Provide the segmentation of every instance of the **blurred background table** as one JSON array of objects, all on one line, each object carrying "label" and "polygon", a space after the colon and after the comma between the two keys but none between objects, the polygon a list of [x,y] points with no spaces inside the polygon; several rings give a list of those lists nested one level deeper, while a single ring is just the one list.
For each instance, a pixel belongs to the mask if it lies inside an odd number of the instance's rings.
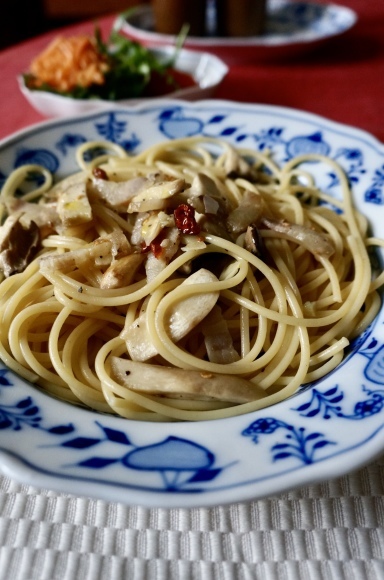
[{"label": "blurred background table", "polygon": [[[294,490],[288,493],[253,502],[198,509],[148,509],[71,496],[20,484],[5,477],[0,477],[0,580],[108,579],[217,580],[241,579],[332,580],[381,580],[384,576],[384,460],[380,458],[368,466],[338,479]],[[314,51],[305,51],[294,59],[270,63],[235,64],[216,93],[216,97],[244,102],[276,104],[305,110],[364,129],[384,142],[384,0],[339,0],[358,12],[359,20],[355,27],[343,36],[336,37]],[[0,54],[1,89],[0,95],[1,109],[0,138],[43,119],[26,102],[18,90],[17,75],[27,70],[30,62],[58,32],[58,26],[65,23],[64,34],[93,32],[95,15],[105,35],[109,32],[117,11],[127,7],[128,2],[101,2],[94,0],[73,5],[69,2],[46,0],[45,6],[30,2],[35,8],[35,18],[30,18],[28,31],[21,24],[23,2],[18,13],[7,25]],[[43,34],[5,48],[5,44],[21,40],[34,30]],[[15,0],[12,5],[17,11],[19,3]]]},{"label": "blurred background table", "polygon": [[[215,97],[244,102],[266,103],[297,108],[319,114],[337,121],[353,125],[366,130],[384,142],[384,129],[380,119],[384,118],[384,0],[343,0],[343,4],[358,12],[359,19],[355,27],[340,37],[335,37],[316,49],[303,52],[294,59],[272,62],[237,64],[231,66],[229,73],[217,92]],[[0,139],[13,131],[43,119],[25,101],[17,87],[17,75],[27,70],[31,61],[59,32],[56,28],[37,37],[7,48],[0,52],[2,121],[0,127]],[[94,32],[95,19],[88,19],[60,29],[64,34],[76,34],[80,32]],[[97,15],[97,21],[106,36],[116,16],[115,14],[104,16]],[[49,19],[50,23],[57,21]]]}]

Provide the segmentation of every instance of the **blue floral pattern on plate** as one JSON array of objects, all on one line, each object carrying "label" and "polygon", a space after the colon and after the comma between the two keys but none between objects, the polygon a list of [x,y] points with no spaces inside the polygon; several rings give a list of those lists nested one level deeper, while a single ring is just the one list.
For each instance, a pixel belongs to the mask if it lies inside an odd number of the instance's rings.
[{"label": "blue floral pattern on plate", "polygon": [[[301,390],[293,397],[273,407],[239,417],[196,424],[180,423],[148,424],[100,414],[55,400],[28,383],[2,365],[0,371],[0,469],[20,480],[65,491],[142,505],[190,507],[245,500],[279,492],[311,481],[335,476],[354,468],[381,452],[384,446],[384,315],[382,311],[373,325],[353,344],[346,360],[325,379]],[[355,192],[355,203],[367,216],[378,236],[384,215],[384,147],[366,133],[306,113],[277,107],[232,104],[222,101],[209,101],[192,104],[170,101],[155,102],[135,109],[112,109],[73,120],[63,119],[31,128],[0,146],[0,175],[2,180],[21,163],[41,163],[61,177],[75,170],[74,152],[77,146],[87,140],[111,139],[133,154],[161,140],[196,135],[222,138],[238,146],[270,152],[281,163],[301,153],[324,153],[342,165]],[[329,194],[338,197],[339,182],[332,168],[310,164],[321,185]]]},{"label": "blue floral pattern on plate", "polygon": [[350,24],[349,20],[350,18],[349,12],[344,14],[337,5],[317,4],[313,2],[288,2],[285,0],[272,0],[269,4],[266,35],[300,36],[302,34],[311,34],[317,36],[335,34],[341,34]]}]

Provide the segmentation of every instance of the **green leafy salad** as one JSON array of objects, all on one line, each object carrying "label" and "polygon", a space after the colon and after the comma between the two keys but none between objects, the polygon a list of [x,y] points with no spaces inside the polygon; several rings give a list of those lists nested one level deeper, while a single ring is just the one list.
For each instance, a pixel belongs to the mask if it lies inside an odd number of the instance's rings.
[{"label": "green leafy salad", "polygon": [[[29,72],[23,75],[25,84],[29,89],[46,91],[78,99],[100,99],[112,101],[148,96],[158,96],[180,88],[181,74],[173,69],[181,43],[177,45],[171,57],[161,58],[149,49],[134,41],[130,40],[113,30],[107,42],[103,41],[100,31],[97,27],[93,36],[82,35],[70,38],[58,37],[39,55],[32,61]],[[190,76],[189,86],[194,83]]]}]

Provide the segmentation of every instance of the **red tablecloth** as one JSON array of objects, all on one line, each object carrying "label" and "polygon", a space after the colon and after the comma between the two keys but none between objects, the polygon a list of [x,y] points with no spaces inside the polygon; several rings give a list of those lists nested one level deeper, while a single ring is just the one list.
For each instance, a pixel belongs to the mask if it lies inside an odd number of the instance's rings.
[{"label": "red tablecloth", "polygon": [[[269,63],[238,64],[231,66],[229,73],[214,97],[244,102],[263,103],[292,107],[320,114],[326,117],[364,129],[384,142],[384,0],[340,0],[341,3],[355,10],[358,14],[358,22],[348,33],[330,40],[314,51],[305,51],[293,60]],[[26,126],[40,121],[42,117],[27,103],[18,90],[17,75],[27,69],[32,58],[39,53],[58,32],[56,30],[0,52],[0,68],[1,82],[0,97],[1,111],[0,138]],[[63,30],[66,35],[93,31],[94,23],[88,21]],[[115,16],[107,16],[100,21],[102,30],[108,33]]]}]

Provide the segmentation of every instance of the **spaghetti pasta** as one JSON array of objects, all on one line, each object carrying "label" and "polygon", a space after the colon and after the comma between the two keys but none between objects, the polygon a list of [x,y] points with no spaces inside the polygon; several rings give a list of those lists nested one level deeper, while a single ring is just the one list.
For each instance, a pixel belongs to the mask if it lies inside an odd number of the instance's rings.
[{"label": "spaghetti pasta", "polygon": [[[279,167],[267,153],[238,149],[218,139],[199,137],[160,143],[135,156],[128,156],[122,148],[110,143],[94,142],[83,144],[77,153],[79,172],[53,185],[47,170],[33,166],[20,167],[7,179],[1,192],[0,265],[4,276],[0,286],[0,357],[8,367],[56,397],[131,419],[158,421],[218,419],[244,413],[277,403],[295,393],[301,385],[318,380],[339,365],[351,340],[366,329],[380,309],[379,287],[384,283],[384,271],[374,277],[368,253],[371,247],[384,247],[384,241],[369,236],[367,220],[355,210],[347,177],[333,160],[317,155],[302,155]],[[341,181],[342,198],[333,199],[319,189],[307,167],[328,163]],[[23,194],[19,191],[27,176],[39,170],[45,184]],[[85,162],[102,148],[103,154]]]}]

